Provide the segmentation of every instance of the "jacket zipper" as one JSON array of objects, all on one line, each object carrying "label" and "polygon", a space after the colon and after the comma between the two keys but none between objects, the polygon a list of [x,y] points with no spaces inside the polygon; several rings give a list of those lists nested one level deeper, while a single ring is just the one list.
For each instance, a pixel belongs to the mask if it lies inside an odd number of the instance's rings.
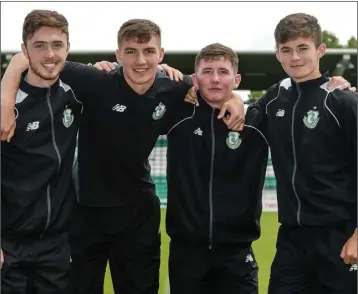
[{"label": "jacket zipper", "polygon": [[[51,89],[48,89],[48,91],[46,97],[51,119],[51,127],[52,141],[58,160],[59,165],[58,166],[58,170],[60,169],[61,163],[62,162],[59,150],[56,142],[55,133],[54,121],[54,117],[50,101],[51,93]],[[52,207],[51,203],[50,184],[47,187],[47,191],[46,195],[47,199],[47,218],[45,227],[41,235],[41,237],[42,237],[44,233],[45,233],[49,226],[51,218],[51,207]]]},{"label": "jacket zipper", "polygon": [[213,221],[213,209],[212,196],[213,176],[214,163],[215,147],[215,142],[214,123],[214,119],[215,109],[212,110],[211,123],[212,143],[211,158],[210,173],[209,192],[209,203],[210,215],[209,234],[209,248],[211,251],[212,247],[212,241]]},{"label": "jacket zipper", "polygon": [[294,164],[292,178],[292,187],[298,203],[298,206],[296,216],[298,225],[301,226],[301,202],[295,187],[295,180],[297,168],[297,161],[295,144],[294,135],[294,127],[295,111],[298,103],[301,97],[301,91],[298,84],[297,83],[298,96],[297,100],[294,105],[293,108],[292,115],[291,134],[292,142],[293,154]]}]

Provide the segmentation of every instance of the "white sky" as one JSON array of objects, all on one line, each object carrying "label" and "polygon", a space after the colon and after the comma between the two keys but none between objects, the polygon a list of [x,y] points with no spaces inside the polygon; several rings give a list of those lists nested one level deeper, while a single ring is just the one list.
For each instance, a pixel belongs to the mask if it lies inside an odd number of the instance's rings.
[{"label": "white sky", "polygon": [[210,43],[219,42],[238,50],[273,50],[274,46],[273,32],[278,21],[286,15],[292,13],[303,12],[315,15],[321,24],[322,28],[334,32],[344,45],[351,35],[357,36],[357,2],[270,2],[263,3],[253,2],[219,3],[161,2],[142,3],[116,2],[20,2],[1,2],[1,51],[15,51],[20,50],[22,26],[25,15],[34,9],[47,9],[56,10],[66,16],[70,25],[71,51],[114,51],[116,47],[116,38],[118,29],[123,22],[131,18],[147,18],[157,23],[162,29],[162,44],[166,51],[198,50]]}]

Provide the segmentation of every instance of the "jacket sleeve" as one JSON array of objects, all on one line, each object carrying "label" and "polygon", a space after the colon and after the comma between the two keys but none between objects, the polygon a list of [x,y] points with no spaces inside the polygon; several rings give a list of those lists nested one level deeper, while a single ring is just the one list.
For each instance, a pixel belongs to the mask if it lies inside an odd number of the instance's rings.
[{"label": "jacket sleeve", "polygon": [[181,120],[190,114],[190,115],[195,107],[196,106],[184,101],[185,97],[189,90],[193,85],[190,76],[184,76],[184,81],[180,82],[176,82],[170,81],[170,88],[168,92],[170,95],[171,102],[161,130],[161,134],[167,134],[170,129]]},{"label": "jacket sleeve", "polygon": [[278,90],[277,88],[277,84],[276,84],[272,86],[266,91],[266,92],[259,100],[254,103],[250,104],[246,112],[245,116],[248,123],[258,128],[264,135],[267,139],[268,123],[267,110],[267,106],[277,95]]},{"label": "jacket sleeve", "polygon": [[171,81],[172,85],[170,90],[169,91],[172,95],[173,99],[175,99],[174,103],[184,103],[185,96],[193,85],[192,80],[190,76],[184,76],[184,80],[179,82]]},{"label": "jacket sleeve", "polygon": [[357,93],[349,91],[345,91],[335,90],[334,95],[336,96],[337,110],[338,119],[341,128],[347,138],[350,145],[355,156],[354,160],[357,162],[357,117],[358,97]]},{"label": "jacket sleeve", "polygon": [[108,79],[108,74],[97,69],[95,67],[76,62],[66,61],[64,68],[60,75],[60,79],[71,87],[76,95],[77,98],[83,102],[86,102],[82,100],[84,100],[94,96],[95,93],[101,95],[101,88],[105,88],[104,84]]}]

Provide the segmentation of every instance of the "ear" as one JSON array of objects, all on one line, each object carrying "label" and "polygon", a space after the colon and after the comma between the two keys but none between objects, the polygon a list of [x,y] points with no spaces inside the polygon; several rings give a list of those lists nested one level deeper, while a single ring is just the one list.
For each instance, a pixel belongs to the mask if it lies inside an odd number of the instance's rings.
[{"label": "ear", "polygon": [[196,74],[193,74],[192,77],[193,84],[198,90],[199,87],[197,78]]},{"label": "ear", "polygon": [[159,53],[159,63],[161,63],[164,57],[165,52],[164,49],[165,48],[160,48]]},{"label": "ear", "polygon": [[116,59],[119,64],[122,64],[122,58],[120,49],[117,49],[115,52]]},{"label": "ear", "polygon": [[318,48],[318,57],[320,58],[325,55],[327,47],[326,46],[323,42]]},{"label": "ear", "polygon": [[24,55],[27,59],[29,59],[27,49],[24,43],[22,43],[21,46],[22,51]]},{"label": "ear", "polygon": [[241,81],[241,75],[239,74],[238,73],[235,77],[235,79],[234,83],[235,89],[238,88],[239,85]]}]

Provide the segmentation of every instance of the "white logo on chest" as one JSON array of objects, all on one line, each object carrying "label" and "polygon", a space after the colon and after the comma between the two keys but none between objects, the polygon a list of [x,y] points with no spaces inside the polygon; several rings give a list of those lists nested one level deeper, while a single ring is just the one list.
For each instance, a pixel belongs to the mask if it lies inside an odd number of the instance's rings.
[{"label": "white logo on chest", "polygon": [[285,114],[285,110],[283,109],[278,109],[278,110],[276,114],[277,117],[283,117]]},{"label": "white logo on chest", "polygon": [[111,109],[117,112],[123,112],[128,108],[124,105],[117,104]]},{"label": "white logo on chest", "polygon": [[62,122],[63,120],[63,124],[66,128],[70,127],[74,120],[74,115],[72,114],[72,110],[68,108],[66,108],[63,113],[63,117]]},{"label": "white logo on chest", "polygon": [[28,123],[26,130],[26,131],[30,131],[35,130],[39,128],[39,121],[36,121]]},{"label": "white logo on chest", "polygon": [[235,132],[231,131],[230,133],[229,131],[227,138],[226,137],[226,142],[227,146],[231,149],[236,149],[240,146],[241,142],[241,140],[240,136],[238,132]]},{"label": "white logo on chest", "polygon": [[155,109],[152,115],[152,116],[154,120],[158,120],[163,116],[166,111],[166,106],[162,103],[160,102],[158,106]]},{"label": "white logo on chest", "polygon": [[309,110],[305,116],[304,115],[303,121],[306,127],[310,129],[314,129],[317,125],[319,121],[319,112],[315,109],[317,109],[316,105],[314,108],[313,106],[313,110]]},{"label": "white logo on chest", "polygon": [[194,134],[199,135],[197,136],[202,136],[203,134],[203,132],[200,127],[196,129],[193,133]]}]

